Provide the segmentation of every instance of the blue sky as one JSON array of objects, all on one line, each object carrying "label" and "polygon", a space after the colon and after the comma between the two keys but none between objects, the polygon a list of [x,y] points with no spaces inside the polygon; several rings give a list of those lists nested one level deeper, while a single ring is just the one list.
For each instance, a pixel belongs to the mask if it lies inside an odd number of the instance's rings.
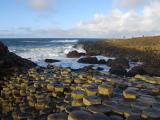
[{"label": "blue sky", "polygon": [[95,13],[106,13],[111,9],[112,5],[112,1],[107,2],[107,0],[101,0],[101,2],[100,2],[97,0],[66,0],[59,0],[55,2],[52,3],[54,8],[45,11],[33,10],[26,5],[26,0],[2,0],[0,6],[0,11],[1,19],[0,26],[8,28],[17,27],[22,27],[26,26],[29,27],[33,27],[33,28],[38,26],[43,27],[47,27],[51,25],[54,26],[52,25],[60,26],[64,28],[69,28],[74,24],[80,21],[81,20],[88,20],[92,18]]},{"label": "blue sky", "polygon": [[[142,0],[141,1],[137,0],[122,0],[119,2],[121,0],[1,0],[0,7],[0,37],[118,37],[127,36],[129,37],[134,35],[139,36],[143,34],[146,35],[152,35],[159,34],[159,29],[155,28],[159,22],[157,23],[159,19],[159,15],[155,13],[157,13],[160,11],[157,5],[160,5],[160,2],[157,0]],[[152,30],[147,31],[146,26]],[[147,12],[151,10],[154,13]],[[150,19],[154,17],[154,21]],[[155,24],[156,21],[156,25],[152,25],[153,22]],[[135,24],[137,27],[139,28],[135,28]]]}]

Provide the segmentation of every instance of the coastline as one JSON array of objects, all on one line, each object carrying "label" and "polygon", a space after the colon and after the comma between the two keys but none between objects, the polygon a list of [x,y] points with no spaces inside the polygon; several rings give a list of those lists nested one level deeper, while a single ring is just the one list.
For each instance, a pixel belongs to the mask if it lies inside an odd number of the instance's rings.
[{"label": "coastline", "polygon": [[[6,119],[59,119],[69,120],[74,119],[84,119],[83,115],[87,117],[84,118],[88,120],[106,119],[110,120],[116,118],[121,120],[128,119],[145,119],[146,116],[152,119],[156,118],[160,118],[159,114],[160,108],[159,110],[160,94],[160,77],[152,77],[141,75],[137,75],[130,77],[123,75],[115,75],[105,72],[100,71],[89,66],[78,70],[73,70],[69,68],[64,68],[56,67],[52,65],[48,65],[46,68],[37,66],[30,61],[22,58],[14,54],[14,60],[11,54],[8,50],[6,46],[2,45],[3,46],[0,50],[2,56],[7,56],[8,59],[1,57],[1,65],[6,65],[0,70],[5,70],[6,74],[11,67],[16,68],[16,71],[12,71],[12,74],[9,74],[1,79],[3,83],[1,90],[0,104],[1,108],[0,114],[1,118]],[[111,61],[105,64],[110,64],[114,68],[112,65],[116,65],[116,67],[123,67],[120,71],[124,69],[128,68],[128,60],[123,58],[120,59],[110,60]],[[93,56],[90,60],[96,59]],[[17,64],[19,60],[21,64]],[[88,59],[88,56],[85,57]]]},{"label": "coastline", "polygon": [[133,62],[140,62],[145,63],[141,66],[136,67],[130,72],[134,72],[137,74],[147,75],[154,76],[160,76],[160,69],[159,71],[160,63],[160,48],[159,50],[160,37],[158,36],[155,36],[151,37],[144,37],[125,39],[116,39],[97,41],[93,43],[91,42],[80,42],[79,44],[83,45],[83,47],[86,51],[88,56],[103,55],[103,56],[119,58],[125,58],[130,61]]}]

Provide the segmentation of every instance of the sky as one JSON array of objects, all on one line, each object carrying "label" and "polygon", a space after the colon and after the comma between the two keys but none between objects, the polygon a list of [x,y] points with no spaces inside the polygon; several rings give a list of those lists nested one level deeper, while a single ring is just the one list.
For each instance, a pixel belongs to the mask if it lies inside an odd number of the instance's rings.
[{"label": "sky", "polygon": [[0,0],[0,38],[14,38],[47,38],[45,37],[54,38],[114,38],[131,37],[156,35],[160,35],[160,0]]}]

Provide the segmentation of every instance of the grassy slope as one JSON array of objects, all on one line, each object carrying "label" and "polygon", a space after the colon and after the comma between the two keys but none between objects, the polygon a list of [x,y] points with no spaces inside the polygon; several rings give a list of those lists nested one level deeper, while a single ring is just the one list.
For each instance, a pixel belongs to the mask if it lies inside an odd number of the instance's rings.
[{"label": "grassy slope", "polygon": [[106,42],[108,43],[115,46],[119,46],[123,48],[127,48],[131,49],[129,48],[134,49],[140,51],[146,51],[146,49],[151,49],[149,50],[160,52],[160,36],[156,36],[154,37],[144,37],[134,38],[123,40],[113,40]]},{"label": "grassy slope", "polygon": [[134,38],[122,40],[123,39],[109,40],[103,41],[95,43],[83,43],[84,45],[84,47],[89,55],[100,54],[113,57],[125,57],[129,59],[141,61],[146,62],[150,64],[156,64],[160,65],[160,36],[155,36],[151,37],[144,37]]}]

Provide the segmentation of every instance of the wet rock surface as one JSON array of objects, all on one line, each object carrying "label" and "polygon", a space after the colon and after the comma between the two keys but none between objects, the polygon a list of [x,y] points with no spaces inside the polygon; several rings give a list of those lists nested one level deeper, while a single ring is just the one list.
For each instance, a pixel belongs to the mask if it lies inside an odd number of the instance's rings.
[{"label": "wet rock surface", "polygon": [[16,73],[8,78],[8,82],[7,80],[2,87],[0,100],[1,112],[0,114],[2,119],[12,119],[16,120],[27,119],[38,120],[43,118],[45,120],[95,120],[99,119],[102,120],[141,120],[145,119],[148,120],[152,119],[155,120],[159,120],[160,116],[159,117],[160,108],[159,110],[160,102],[160,77],[151,77],[147,76],[137,75],[133,77],[121,77],[102,72],[91,70],[87,72],[83,71],[73,71],[68,68],[60,68],[56,67],[48,68],[41,68],[37,67],[28,70],[28,72],[24,73]]},{"label": "wet rock surface", "polygon": [[121,67],[114,67],[112,68],[108,71],[112,74],[118,75],[121,76],[126,76],[127,72],[126,69],[125,69]]},{"label": "wet rock surface", "polygon": [[139,66],[137,66],[133,67],[129,72],[128,70],[127,76],[132,77],[136,75],[137,74],[143,75],[156,76],[160,76],[160,70],[158,66],[144,65],[146,64]]},{"label": "wet rock surface", "polygon": [[111,59],[110,58],[107,62],[107,65],[111,67],[111,68],[115,68],[119,67],[127,69],[125,68],[129,68],[129,61],[127,59],[123,58],[117,58],[113,60]]},{"label": "wet rock surface", "polygon": [[72,51],[68,53],[67,56],[69,58],[78,58],[82,56],[83,56],[87,55],[84,53],[80,53],[77,51]]},{"label": "wet rock surface", "polygon": [[109,71],[111,74],[119,75],[122,76],[126,76],[127,74],[127,73],[126,69],[129,68],[129,61],[127,59],[123,58],[117,58],[113,60],[111,59],[110,58],[107,62],[107,65],[111,67]]},{"label": "wet rock surface", "polygon": [[102,59],[100,60],[97,59],[97,57],[88,56],[90,57],[84,57],[79,59],[78,61],[79,63],[90,64],[106,64],[106,61]]},{"label": "wet rock surface", "polygon": [[60,62],[60,60],[52,59],[45,59],[46,64],[47,63],[51,63]]},{"label": "wet rock surface", "polygon": [[83,57],[85,58],[81,58],[77,61],[80,63],[91,64],[97,64],[98,63],[98,59],[95,57]]}]

